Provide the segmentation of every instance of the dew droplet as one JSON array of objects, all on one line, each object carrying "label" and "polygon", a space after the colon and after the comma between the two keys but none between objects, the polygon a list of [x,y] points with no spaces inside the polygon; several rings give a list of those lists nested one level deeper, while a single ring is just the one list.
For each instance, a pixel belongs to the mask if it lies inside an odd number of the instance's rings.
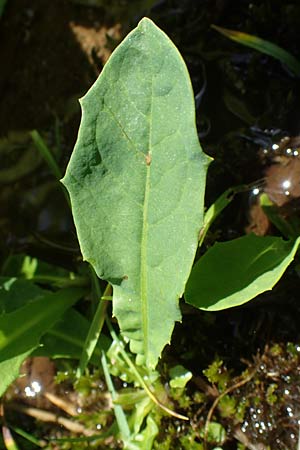
[{"label": "dew droplet", "polygon": [[40,391],[41,393],[42,388],[41,384],[37,381],[35,379],[30,385],[25,387],[24,390],[26,397],[35,397]]},{"label": "dew droplet", "polygon": [[245,421],[241,427],[242,432],[245,433],[247,430],[249,424],[248,421]]},{"label": "dew droplet", "polygon": [[283,189],[289,189],[291,186],[291,181],[288,179],[287,179],[283,181],[282,185]]}]

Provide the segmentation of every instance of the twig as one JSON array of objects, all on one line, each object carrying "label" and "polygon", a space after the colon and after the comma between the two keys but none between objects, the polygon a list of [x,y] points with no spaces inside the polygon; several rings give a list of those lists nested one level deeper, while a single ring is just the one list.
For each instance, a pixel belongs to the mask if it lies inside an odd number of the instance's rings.
[{"label": "twig", "polygon": [[236,383],[227,389],[215,399],[208,413],[205,425],[204,432],[204,450],[208,449],[207,448],[207,440],[209,425],[213,414],[215,409],[222,398],[226,395],[233,391],[242,386],[251,380],[255,374],[257,370],[258,369],[255,369],[246,377],[242,380]]},{"label": "twig", "polygon": [[68,414],[73,417],[78,415],[76,408],[72,403],[52,393],[48,392],[44,392],[43,395],[53,404],[64,411]]},{"label": "twig", "polygon": [[124,360],[127,365],[135,375],[138,381],[145,391],[149,397],[157,406],[168,414],[176,418],[183,420],[190,421],[189,417],[183,415],[174,411],[162,403],[156,396],[153,391],[153,387],[146,382],[140,374],[134,364],[128,356],[126,352],[123,348],[116,334],[113,330],[108,320],[107,319],[107,324],[113,339],[117,344],[120,352]]},{"label": "twig", "polygon": [[66,418],[47,411],[36,408],[24,406],[25,405],[18,405],[14,403],[9,404],[9,408],[22,413],[30,416],[39,420],[43,422],[50,422],[55,423],[64,427],[71,432],[81,434],[85,436],[91,436],[94,431],[86,429],[82,424],[73,421]]}]

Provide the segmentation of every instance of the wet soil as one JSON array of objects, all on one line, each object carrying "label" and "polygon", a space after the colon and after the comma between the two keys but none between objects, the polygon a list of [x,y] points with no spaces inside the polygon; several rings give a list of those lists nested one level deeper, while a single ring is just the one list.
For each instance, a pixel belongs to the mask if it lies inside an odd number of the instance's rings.
[{"label": "wet soil", "polygon": [[[121,25],[102,8],[90,8],[76,4],[68,0],[44,1],[13,0],[7,4],[1,21],[0,32],[0,58],[1,62],[0,81],[0,144],[1,148],[0,199],[1,210],[0,225],[1,233],[12,251],[28,251],[45,257],[45,246],[35,234],[42,234],[57,240],[71,241],[70,245],[77,248],[71,217],[66,207],[64,198],[48,169],[43,163],[28,134],[32,129],[37,129],[51,149],[63,173],[76,139],[80,118],[80,110],[78,100],[87,90],[96,78],[116,43],[121,39]],[[63,259],[65,253],[48,247],[50,259],[57,260]],[[18,205],[17,209],[10,206]]]},{"label": "wet soil", "polygon": [[[99,47],[105,53],[106,39],[102,29],[108,30],[113,24],[106,16],[102,9],[91,9],[73,4],[69,1],[61,0],[49,2],[42,0],[14,0],[8,3],[1,21],[0,34],[1,43],[0,54],[1,61],[0,84],[1,105],[0,112],[0,135],[6,135],[8,131],[17,130],[43,129],[53,122],[56,115],[60,117],[64,114],[66,103],[73,97],[80,97],[88,88],[94,80],[103,63],[102,53],[99,53]],[[86,43],[84,48],[80,45],[84,39],[93,41],[93,46]],[[96,39],[93,35],[100,29]],[[91,56],[94,58],[91,65]]]}]

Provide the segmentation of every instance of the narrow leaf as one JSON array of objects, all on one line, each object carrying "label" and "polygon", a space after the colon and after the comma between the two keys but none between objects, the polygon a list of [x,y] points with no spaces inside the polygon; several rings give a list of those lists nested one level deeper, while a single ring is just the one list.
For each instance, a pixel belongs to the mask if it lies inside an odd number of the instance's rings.
[{"label": "narrow leaf", "polygon": [[43,297],[46,291],[41,288],[30,281],[24,279],[20,279],[13,277],[10,278],[6,277],[0,277],[0,316],[5,313],[9,313],[27,304],[37,300]]},{"label": "narrow leaf", "polygon": [[13,358],[37,346],[42,335],[46,333],[60,317],[66,309],[67,309],[81,297],[85,291],[80,288],[69,288],[58,291],[54,293],[46,291],[42,297],[10,313],[4,314],[0,317],[0,362]]},{"label": "narrow leaf", "polygon": [[234,115],[247,124],[251,126],[251,125],[255,124],[256,120],[256,119],[249,111],[246,106],[245,101],[236,96],[228,90],[225,90],[223,97],[224,102],[228,110]]},{"label": "narrow leaf", "polygon": [[286,65],[295,75],[300,76],[300,61],[287,51],[275,44],[271,42],[249,34],[238,31],[228,29],[214,25],[212,26],[215,30],[224,35],[230,39],[238,43],[252,48],[273,57],[278,60],[282,63]]},{"label": "narrow leaf", "polygon": [[[33,141],[37,149],[47,164],[50,170],[54,176],[59,181],[62,175],[59,167],[55,160],[55,159],[42,137],[37,130],[33,130],[30,134]],[[61,186],[67,202],[69,206],[69,198],[63,186],[59,185]]]},{"label": "narrow leaf", "polygon": [[49,168],[53,174],[58,180],[60,179],[62,175],[60,169],[55,160],[52,154],[42,137],[37,130],[33,130],[30,134],[33,141],[37,149],[43,157]]},{"label": "narrow leaf", "polygon": [[[98,301],[98,305],[91,324],[90,325],[84,344],[82,348],[82,353],[80,359],[79,366],[76,374],[78,378],[82,376],[95,349],[101,333],[105,318],[106,310],[109,302],[105,300],[102,300],[99,296]],[[104,292],[104,296],[109,294],[111,290],[111,286],[109,284]]]},{"label": "narrow leaf", "polygon": [[209,159],[201,150],[196,130],[193,92],[186,67],[178,51],[166,35],[148,19],[144,18],[114,52],[98,79],[81,102],[83,113],[77,142],[63,181],[70,194],[74,218],[83,257],[93,265],[99,277],[109,281],[113,286],[113,311],[119,322],[121,330],[130,340],[130,349],[138,355],[137,363],[144,363],[151,368],[155,367],[163,348],[170,340],[175,321],[181,318],[177,299],[182,295],[191,267],[197,246],[197,237],[203,221],[203,202],[206,173]]},{"label": "narrow leaf", "polygon": [[260,195],[259,201],[260,205],[270,221],[282,234],[285,238],[290,239],[294,239],[298,236],[299,232],[299,223],[297,223],[297,226],[294,224],[292,218],[289,217],[289,220],[286,220],[280,212],[280,208],[272,202],[266,193]]},{"label": "narrow leaf", "polygon": [[243,304],[264,292],[272,289],[294,258],[300,242],[300,237],[295,241],[284,241],[280,238],[274,237],[259,237],[252,234],[228,242],[215,244],[196,264],[193,269],[186,288],[185,297],[187,302],[201,309],[213,311],[220,310]]},{"label": "narrow leaf", "polygon": [[[40,342],[41,346],[36,349],[33,354],[35,356],[47,356],[53,358],[70,358],[79,360],[80,359],[86,338],[89,331],[90,324],[88,320],[77,311],[72,308],[66,311],[58,322],[41,338]],[[108,337],[103,334],[101,334],[90,360],[92,364],[99,365],[101,356],[101,350],[107,351],[112,341]]]},{"label": "narrow leaf", "polygon": [[[127,421],[126,416],[122,408],[122,406],[114,403],[113,408],[120,432],[122,440],[125,442],[130,438],[130,430]],[[101,360],[104,375],[107,387],[111,395],[113,402],[117,398],[117,394],[112,381],[109,371],[105,354],[103,351],[102,355]]]},{"label": "narrow leaf", "polygon": [[204,220],[202,228],[200,232],[199,241],[199,246],[201,246],[203,242],[208,231],[212,224],[224,209],[230,204],[234,197],[236,193],[241,191],[245,186],[239,186],[235,188],[229,188],[220,195],[216,200],[209,208],[206,212],[204,216]]},{"label": "narrow leaf", "polygon": [[3,395],[9,386],[19,375],[19,371],[22,363],[30,354],[33,349],[28,350],[30,351],[25,352],[14,357],[10,359],[0,362],[0,372],[1,376],[0,383],[0,397]]}]

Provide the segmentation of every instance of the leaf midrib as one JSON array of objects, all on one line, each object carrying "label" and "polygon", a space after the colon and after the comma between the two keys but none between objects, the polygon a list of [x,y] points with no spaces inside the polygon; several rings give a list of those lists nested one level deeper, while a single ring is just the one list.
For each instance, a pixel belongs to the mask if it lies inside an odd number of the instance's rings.
[{"label": "leaf midrib", "polygon": [[[146,167],[146,171],[145,192],[144,196],[143,219],[142,231],[141,248],[141,283],[140,287],[141,293],[142,326],[143,334],[143,340],[145,344],[144,350],[145,354],[146,364],[148,363],[149,343],[149,324],[148,307],[147,270],[147,255],[148,233],[148,216],[149,208],[150,186],[151,162],[148,165],[145,160]],[[151,99],[149,119],[149,131],[148,154],[151,159],[152,151],[152,121],[153,99],[153,77],[152,75],[151,84]]]}]

